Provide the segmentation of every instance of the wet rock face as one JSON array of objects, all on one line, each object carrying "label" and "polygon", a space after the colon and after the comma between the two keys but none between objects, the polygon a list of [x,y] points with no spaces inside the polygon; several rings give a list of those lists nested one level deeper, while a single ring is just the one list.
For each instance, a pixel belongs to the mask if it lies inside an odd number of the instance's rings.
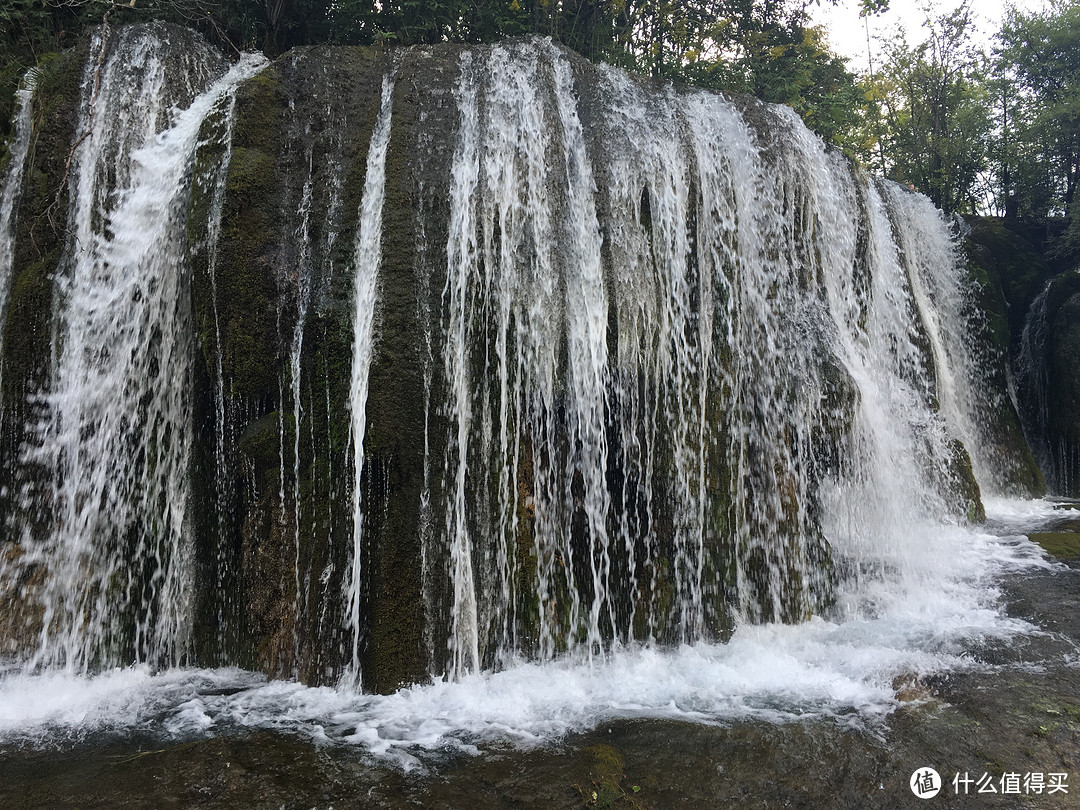
[{"label": "wet rock face", "polygon": [[1080,494],[1080,455],[1076,449],[1080,432],[1080,394],[1077,387],[1078,372],[1080,285],[1076,271],[1060,273],[1036,243],[1038,234],[1020,225],[987,218],[970,220],[971,229],[966,240],[970,270],[976,283],[977,303],[984,323],[985,357],[992,390],[1007,393],[1011,376],[1018,415],[1007,397],[999,396],[998,417],[990,422],[994,437],[1005,458],[1014,462],[1003,466],[1009,490],[1037,495],[1043,491],[1041,479],[1052,494],[1075,496]]},{"label": "wet rock face", "polygon": [[[80,82],[89,47],[87,42],[74,50],[49,60],[42,69],[30,112],[36,135],[27,158],[15,227],[7,300],[0,302],[0,327],[3,331],[0,388],[0,476],[0,532],[13,532],[17,529],[9,523],[16,512],[14,499],[19,486],[41,487],[39,476],[29,471],[20,471],[16,462],[40,407],[35,405],[35,394],[43,389],[48,372],[48,338],[53,295],[53,279],[63,246],[66,221],[66,167],[77,124]],[[34,522],[47,522],[46,515],[38,515]]]},{"label": "wet rock face", "polygon": [[[482,666],[494,666],[513,649],[546,655],[576,643],[595,603],[608,624],[602,634],[674,641],[703,631],[722,639],[739,611],[761,619],[801,620],[829,601],[830,545],[818,526],[818,481],[846,474],[863,395],[807,300],[824,297],[830,261],[813,172],[797,173],[763,189],[777,200],[756,225],[768,230],[761,256],[783,279],[743,293],[737,227],[715,238],[703,223],[734,204],[735,190],[706,188],[663,160],[689,160],[692,142],[681,96],[669,88],[628,83],[571,55],[523,43],[503,50],[438,47],[389,55],[343,48],[297,49],[239,89],[216,254],[211,261],[204,234],[189,232],[195,263],[205,447],[223,446],[224,457],[202,456],[223,482],[206,493],[211,512],[229,510],[201,541],[235,568],[239,624],[259,640],[253,666],[314,681],[333,680],[357,658],[365,686],[384,692],[454,667],[463,642],[446,629],[465,626],[457,537],[481,538],[467,549]],[[574,198],[571,133],[577,119],[594,174],[610,376],[602,393],[606,468],[592,480],[580,457],[591,438],[576,390],[571,305],[544,310],[546,296],[585,296],[572,267],[548,266],[537,198],[556,222]],[[386,159],[381,248],[359,486],[363,513],[362,548],[349,550],[355,429],[349,427],[356,236],[383,80],[393,78],[392,123]],[[738,100],[747,142],[777,176],[804,157],[786,138],[790,121],[758,102]],[[928,464],[958,517],[979,518],[982,504],[965,448],[958,441],[928,453]],[[916,342],[908,381],[927,403],[935,399],[931,343],[906,280],[904,310]],[[538,156],[525,152],[527,122],[510,120],[492,83],[503,70],[520,83],[513,98],[547,128]],[[472,199],[453,200],[463,158],[469,92],[476,93],[478,191]],[[611,110],[614,91],[671,120],[680,145],[666,156],[653,128]],[[816,157],[821,172],[836,170],[857,217],[887,203],[850,169],[831,169],[837,157]],[[869,225],[857,242],[859,330],[873,318]],[[757,330],[782,329],[786,318],[803,319],[817,352],[786,335],[774,349],[784,357],[746,358],[766,345]],[[328,618],[342,616],[354,553],[359,553],[359,629]],[[566,59],[577,102],[572,121],[548,75],[556,61]],[[468,204],[473,243],[452,256],[460,206]],[[550,249],[559,262],[582,261],[568,234],[559,233]],[[740,307],[772,307],[767,320],[739,331]],[[455,305],[456,262],[471,262]],[[448,360],[458,328],[465,337],[461,360]],[[620,163],[613,145],[629,151],[637,178]],[[651,311],[668,295],[686,295],[667,311]],[[807,424],[786,423],[785,409],[803,410]],[[896,229],[905,215],[891,212],[879,228]],[[473,388],[455,400],[455,373]],[[504,199],[499,170],[518,186]],[[207,167],[216,159],[212,142],[198,156]],[[537,374],[548,352],[553,380]],[[191,204],[208,209],[209,186]],[[696,565],[705,584],[692,598]],[[766,375],[771,389],[753,390]]]},{"label": "wet rock face", "polygon": [[[190,346],[188,405],[159,443],[190,442],[187,530],[171,553],[188,596],[173,606],[192,629],[179,657],[200,664],[241,666],[317,684],[352,678],[381,693],[434,676],[635,640],[671,642],[727,638],[738,619],[802,621],[828,604],[835,586],[827,498],[848,492],[889,499],[881,452],[918,454],[904,480],[929,489],[951,517],[979,518],[982,506],[969,448],[951,434],[941,380],[967,386],[966,367],[948,375],[937,364],[964,363],[941,336],[967,314],[928,312],[956,280],[947,228],[925,200],[864,176],[806,132],[790,111],[632,79],[538,40],[494,46],[414,48],[397,52],[328,47],[294,49],[222,95],[203,117],[180,196],[176,345]],[[42,87],[40,140],[29,169],[4,349],[4,459],[25,458],[36,386],[45,381],[64,230],[49,219],[64,148],[70,148],[83,54],[62,57]],[[48,537],[54,482],[23,463],[0,495]],[[1020,481],[1027,473],[1011,433],[999,443]],[[165,576],[141,560],[149,584]],[[989,409],[986,421],[1007,420],[1010,411]],[[19,582],[48,577],[28,567]],[[920,259],[928,240],[939,252]],[[138,423],[142,404],[123,418]]]},{"label": "wet rock face", "polygon": [[1053,311],[1048,364],[1048,439],[1055,452],[1057,486],[1061,494],[1075,497],[1080,496],[1080,280],[1075,276],[1058,281],[1052,294],[1054,299],[1048,306],[1048,317]]},{"label": "wet rock face", "polygon": [[[95,214],[95,224],[101,225],[120,198],[131,169],[124,154],[127,127],[119,123],[108,137],[108,124],[142,117],[148,135],[172,126],[174,113],[191,103],[199,88],[224,69],[226,60],[193,32],[173,26],[154,24],[89,33],[70,52],[44,55],[35,72],[29,113],[30,137],[20,182],[7,213],[10,266],[2,268],[6,283],[0,286],[0,327],[3,331],[0,385],[0,542],[19,544],[7,557],[18,561],[6,567],[24,604],[7,615],[37,618],[7,623],[18,638],[13,644],[24,652],[33,646],[43,609],[38,599],[55,579],[47,557],[34,559],[27,547],[56,531],[61,522],[55,489],[66,476],[56,458],[50,458],[49,436],[56,434],[56,353],[70,338],[57,311],[69,292],[76,252],[82,247],[76,213],[78,200],[93,197],[103,205]],[[95,104],[94,90],[112,83],[137,85],[144,72],[160,78],[154,114],[143,114],[133,92],[130,105]],[[130,48],[131,57],[119,75],[107,58],[121,47]],[[82,155],[93,147],[105,157],[95,171],[83,170]],[[8,176],[13,166],[3,165],[0,174]]]},{"label": "wet rock face", "polygon": [[1016,389],[1025,433],[1046,479],[1049,493],[1074,497],[1080,494],[1080,387],[1078,383],[1080,340],[1080,273],[1074,271],[1051,278],[1035,298],[1029,309],[1015,359]]},{"label": "wet rock face", "polygon": [[[437,268],[445,264],[448,150],[458,121],[451,88],[457,73],[457,49],[433,48],[399,60],[370,49],[318,47],[292,50],[238,90],[227,156],[222,122],[209,119],[196,170],[208,179],[193,192],[189,237],[196,282],[193,290],[200,362],[195,378],[202,389],[196,421],[203,428],[202,465],[215,479],[204,491],[208,519],[200,543],[228,569],[238,572],[227,587],[235,589],[233,621],[256,640],[245,655],[260,670],[316,682],[337,680],[357,641],[365,686],[384,692],[424,678],[433,654],[423,636],[421,541],[421,488],[426,476],[425,453],[441,454],[437,411],[425,435],[425,379],[439,338],[432,323],[444,285]],[[366,506],[359,600],[369,620],[356,638],[341,623],[351,561],[353,439],[349,421],[353,344],[355,248],[371,142],[385,75],[395,75],[393,128],[386,160],[378,301],[375,309],[360,498]],[[217,193],[221,212],[216,235],[206,231]],[[209,641],[202,654],[226,660],[232,655]],[[211,177],[225,158],[227,169],[221,182]],[[207,594],[203,611],[212,616],[215,595]]]},{"label": "wet rock face", "polygon": [[1024,314],[1050,271],[1038,251],[1019,234],[1007,229],[996,219],[972,219],[964,243],[972,285],[978,328],[973,336],[987,393],[983,431],[995,462],[995,490],[1023,497],[1039,497],[1047,491],[1044,475],[1030,449],[1010,386],[1015,374],[1012,368],[1019,349],[1024,326]]}]

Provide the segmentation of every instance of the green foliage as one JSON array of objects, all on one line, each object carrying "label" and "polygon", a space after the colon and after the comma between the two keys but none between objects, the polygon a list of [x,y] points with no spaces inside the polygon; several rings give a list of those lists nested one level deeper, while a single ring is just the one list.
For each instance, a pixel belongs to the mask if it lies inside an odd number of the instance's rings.
[{"label": "green foliage", "polygon": [[810,26],[805,4],[772,0],[708,0],[700,3],[644,4],[626,26],[616,26],[606,58],[631,70],[724,91],[748,93],[770,102],[788,104],[801,115],[808,126],[827,140],[856,152],[852,136],[866,108],[866,96],[842,59],[828,49],[823,29]]},{"label": "green foliage", "polygon": [[868,16],[883,13],[889,9],[889,0],[860,0],[860,17]]},{"label": "green foliage", "polygon": [[459,0],[392,0],[376,3],[372,0],[345,0],[334,4],[328,15],[329,40],[344,44],[386,44],[405,45],[440,42],[445,40],[470,42],[485,41],[527,33],[530,29],[528,11],[518,0],[499,0],[482,3]]},{"label": "green foliage", "polygon": [[1070,222],[1053,251],[1060,261],[1074,264],[1080,261],[1080,250],[1074,206],[1077,185],[1080,180],[1080,3],[1076,0],[1054,0],[1044,11],[1027,13],[1010,8],[998,35],[995,56],[995,108],[1001,131],[995,145],[995,157],[1000,173],[1000,199],[1008,212],[1031,218],[1067,216]]},{"label": "green foliage", "polygon": [[877,88],[882,100],[882,126],[877,134],[882,142],[883,168],[891,178],[914,186],[928,195],[938,206],[948,211],[973,211],[979,206],[974,195],[980,174],[987,166],[987,145],[991,127],[980,55],[970,42],[972,22],[967,0],[955,10],[937,17],[928,17],[924,25],[929,35],[925,41],[911,47],[902,32],[885,44],[885,66]]},{"label": "green foliage", "polygon": [[[866,94],[840,58],[827,49],[822,31],[808,26],[807,4],[793,0],[459,0],[133,0],[8,0],[0,11],[0,106],[0,128],[9,126],[13,94],[20,76],[46,52],[67,48],[82,31],[105,20],[115,23],[162,19],[194,27],[226,49],[242,50],[260,46],[271,57],[297,45],[322,43],[400,45],[446,41],[483,42],[527,34],[546,35],[587,56],[645,74],[728,91],[753,93],[766,100],[789,104],[822,136],[857,153],[859,145],[851,138],[867,107]],[[882,7],[883,0],[867,0],[869,12]]]},{"label": "green foliage", "polygon": [[1029,534],[1029,539],[1039,544],[1051,555],[1060,558],[1075,558],[1080,557],[1080,534],[1069,532],[1045,532]]},{"label": "green foliage", "polygon": [[[547,35],[586,56],[651,76],[726,91],[747,93],[794,108],[810,128],[875,170],[916,186],[946,210],[965,211],[1008,208],[1030,217],[1060,216],[1070,208],[1080,174],[1080,0],[1054,0],[1045,12],[1008,11],[992,63],[971,45],[972,26],[968,1],[949,14],[926,18],[926,40],[913,45],[901,34],[885,42],[883,70],[857,77],[826,44],[824,32],[810,25],[807,2],[799,0],[361,0],[8,0],[0,7],[0,140],[8,134],[14,91],[24,71],[47,54],[69,47],[83,30],[106,19],[113,24],[159,18],[192,26],[226,49],[262,48],[272,56],[298,45],[322,43],[400,45],[446,41],[485,42],[526,34]],[[1060,253],[1080,255],[1079,226],[1061,230]],[[865,17],[887,10],[889,0],[861,0],[860,13]]]}]

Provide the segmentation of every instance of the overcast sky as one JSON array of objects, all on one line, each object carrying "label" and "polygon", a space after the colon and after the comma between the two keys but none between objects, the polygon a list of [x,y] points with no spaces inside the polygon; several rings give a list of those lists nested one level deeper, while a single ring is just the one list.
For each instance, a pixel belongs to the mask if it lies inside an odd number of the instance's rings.
[{"label": "overcast sky", "polygon": [[[829,0],[821,0],[820,7],[810,9],[812,18],[827,29],[832,50],[849,59],[849,70],[866,72],[867,67],[867,21],[859,18],[859,0],[840,0],[833,6]],[[923,39],[920,29],[925,16],[922,10],[926,0],[891,0],[889,12],[868,18],[869,31],[874,52],[875,70],[878,65],[879,44],[873,40],[875,36],[888,36],[898,25],[906,30],[908,43],[915,44]],[[1043,0],[972,0],[971,4],[974,14],[977,32],[984,43],[988,43],[992,35],[997,31],[1006,6],[1013,6],[1025,10],[1034,10],[1043,8]],[[936,17],[959,6],[959,0],[930,0]]]}]

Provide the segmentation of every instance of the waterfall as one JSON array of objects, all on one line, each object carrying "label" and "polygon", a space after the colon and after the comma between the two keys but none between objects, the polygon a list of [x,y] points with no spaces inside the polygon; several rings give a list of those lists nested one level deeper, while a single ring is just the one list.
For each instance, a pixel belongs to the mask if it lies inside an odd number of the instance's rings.
[{"label": "waterfall", "polygon": [[[481,667],[481,641],[493,634],[500,658],[513,653],[513,638],[520,630],[515,579],[523,554],[535,553],[540,594],[539,642],[544,655],[552,655],[556,646],[577,644],[579,623],[589,649],[599,646],[610,620],[607,579],[610,572],[606,471],[606,302],[600,264],[600,234],[593,198],[595,187],[573,98],[568,66],[550,52],[531,46],[494,48],[479,65],[466,52],[456,93],[461,113],[461,128],[453,165],[445,305],[448,313],[446,363],[454,431],[447,444],[446,471],[453,497],[446,515],[453,599],[450,641],[453,674],[461,674]],[[492,467],[476,472],[477,478],[490,477],[498,497],[492,514],[468,489],[467,474],[472,458],[491,460]],[[564,628],[552,626],[545,606],[560,576],[571,603]],[[529,550],[516,541],[527,513],[536,515],[535,545]],[[584,549],[575,548],[570,517],[577,511],[588,539]],[[567,420],[567,448],[558,451],[556,412],[562,410]],[[565,157],[554,167],[548,162],[554,148]],[[553,199],[563,199],[565,206],[553,217]],[[555,570],[557,554],[566,562],[562,574]],[[560,374],[566,374],[565,391],[558,391]]]},{"label": "waterfall", "polygon": [[455,92],[461,111],[461,131],[452,169],[451,212],[447,250],[447,283],[443,294],[449,314],[448,342],[452,349],[446,353],[446,374],[451,383],[451,407],[457,427],[451,446],[456,448],[456,459],[447,458],[447,478],[452,475],[454,499],[446,511],[447,533],[450,538],[450,571],[453,597],[452,624],[449,640],[452,657],[452,672],[459,675],[479,667],[476,591],[474,581],[471,543],[466,518],[466,478],[470,425],[472,413],[466,363],[468,314],[466,310],[469,284],[477,273],[476,210],[474,195],[479,183],[477,85],[471,53],[466,52],[461,59],[461,77]]},{"label": "waterfall", "polygon": [[[717,584],[704,579],[709,547],[727,518],[726,493],[719,490],[721,472],[714,467],[717,443],[724,441],[722,427],[709,411],[708,396],[731,390],[731,374],[718,360],[730,342],[732,303],[725,239],[731,237],[733,193],[725,170],[739,152],[750,150],[749,133],[730,106],[708,104],[706,96],[692,95],[684,108],[671,90],[652,100],[624,74],[607,70],[603,78],[614,106],[604,136],[618,144],[603,184],[610,189],[610,247],[616,272],[613,280],[618,332],[615,396],[623,432],[616,444],[625,476],[619,497],[626,511],[620,526],[628,589],[633,594],[621,633],[630,640],[644,627],[647,638],[666,637],[673,630],[682,642],[702,637],[706,623],[706,592]],[[674,627],[667,627],[668,617],[658,615],[659,597],[668,588],[675,589]],[[658,530],[669,520],[668,537]],[[635,503],[644,516],[634,520]]]},{"label": "waterfall", "polygon": [[[53,283],[47,387],[29,395],[40,413],[18,460],[16,533],[0,554],[0,599],[37,599],[42,611],[26,666],[88,672],[123,663],[235,665],[351,690],[392,688],[408,681],[477,682],[492,673],[577,665],[596,672],[648,649],[708,650],[756,627],[873,617],[912,594],[953,545],[941,533],[968,525],[997,461],[984,445],[981,361],[966,340],[974,326],[955,231],[925,197],[866,174],[809,132],[792,110],[710,92],[644,83],[610,66],[592,66],[545,40],[395,53],[308,50],[268,65],[249,55],[229,69],[221,57],[145,25],[96,35],[83,75],[67,193],[69,232]],[[4,176],[0,293],[10,284],[21,157]],[[24,90],[11,155],[26,154],[30,94]]]},{"label": "waterfall", "polygon": [[452,593],[449,672],[458,676],[490,661],[504,661],[526,638],[542,659],[573,649],[590,656],[614,643],[650,638],[695,641],[726,634],[739,622],[804,618],[829,606],[837,565],[869,555],[888,559],[897,540],[887,525],[963,510],[951,471],[961,439],[978,445],[963,387],[971,384],[973,361],[949,329],[967,324],[954,237],[940,214],[916,194],[864,177],[822,146],[788,110],[763,107],[740,108],[713,93],[648,92],[620,71],[601,68],[591,147],[579,122],[572,71],[559,51],[525,43],[463,54],[456,95],[461,123],[453,159],[446,290],[446,366],[451,424],[446,460],[448,574]]},{"label": "waterfall", "polygon": [[[188,174],[201,122],[222,95],[260,68],[261,60],[249,56],[210,85],[217,63],[209,52],[179,54],[184,84],[177,85],[174,67],[160,57],[161,40],[146,28],[131,28],[111,42],[107,32],[97,34],[84,80],[79,142],[73,155],[69,222],[72,234],[56,284],[54,356],[46,418],[26,459],[51,475],[54,520],[45,537],[24,537],[27,561],[48,567],[39,647],[30,664],[80,670],[118,660],[179,661],[188,643],[192,593],[190,517],[190,334],[184,300],[186,281],[180,271],[184,253]],[[182,111],[170,111],[166,101],[187,95],[190,105]]]}]

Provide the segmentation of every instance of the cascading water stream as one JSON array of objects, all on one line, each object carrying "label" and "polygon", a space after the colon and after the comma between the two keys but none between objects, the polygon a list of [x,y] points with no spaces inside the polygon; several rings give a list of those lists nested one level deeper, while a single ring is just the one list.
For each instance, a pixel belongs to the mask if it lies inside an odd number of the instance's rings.
[{"label": "cascading water stream", "polygon": [[302,541],[300,461],[301,403],[301,363],[304,340],[304,329],[311,300],[313,275],[309,233],[313,189],[312,158],[310,150],[307,155],[308,177],[304,184],[299,211],[300,223],[297,229],[296,237],[301,249],[297,264],[298,285],[296,322],[290,344],[288,373],[290,384],[289,394],[292,405],[292,441],[293,491],[294,552],[293,571],[294,578],[293,651],[294,662],[298,662],[300,657],[300,630],[301,606],[305,601],[301,579],[301,545]]},{"label": "cascading water stream", "polygon": [[[567,346],[572,409],[571,434],[573,467],[567,470],[568,479],[581,475],[592,592],[585,640],[590,654],[602,648],[605,636],[618,631],[609,581],[611,574],[610,541],[607,525],[611,505],[606,485],[608,453],[606,438],[607,345],[606,336],[607,298],[601,273],[601,236],[594,203],[596,189],[574,97],[574,88],[569,65],[553,47],[549,52],[555,100],[562,132],[561,146],[565,159],[567,228],[564,263],[570,270],[566,280],[566,312]],[[602,622],[608,626],[607,633],[602,632]]]},{"label": "cascading water stream", "polygon": [[[685,171],[687,149],[677,136],[687,124],[670,92],[652,100],[622,74],[608,70],[603,77],[614,102],[608,137],[619,138],[620,148],[607,168],[611,200],[616,303],[619,327],[618,400],[623,426],[621,466],[637,472],[639,492],[624,490],[622,498],[644,500],[646,517],[642,525],[621,526],[631,590],[636,590],[636,566],[645,566],[650,595],[655,596],[662,583],[656,529],[661,509],[669,508],[673,534],[671,552],[679,639],[689,641],[704,631],[703,597],[700,578],[704,557],[705,532],[704,515],[707,475],[702,456],[712,435],[701,400],[708,387],[713,340],[713,320],[714,267],[699,266],[690,224],[691,197],[690,178]],[[633,606],[621,632],[626,639],[634,638],[634,618],[640,608],[646,613],[649,637],[658,632],[654,598]],[[656,490],[666,471],[656,469],[661,452],[672,457],[671,477]],[[644,532],[649,540],[640,551],[634,548],[633,535]],[[698,311],[691,299],[699,290],[691,290],[700,279]],[[702,182],[701,193],[715,191]]]},{"label": "cascading water stream", "polygon": [[479,182],[477,80],[471,52],[461,56],[461,77],[455,93],[461,112],[460,132],[451,175],[451,219],[448,231],[446,288],[442,293],[449,316],[448,349],[446,353],[446,375],[450,383],[452,412],[456,426],[456,459],[446,458],[446,472],[453,498],[446,511],[446,526],[450,541],[449,567],[452,586],[452,604],[450,637],[451,673],[459,676],[480,667],[476,601],[471,544],[466,512],[466,474],[468,463],[470,421],[472,416],[466,355],[468,286],[476,271],[477,252],[475,219],[477,215],[474,194]]},{"label": "cascading water stream", "polygon": [[933,365],[950,359],[942,352],[936,355],[926,345],[924,300],[917,296],[911,276],[925,270],[908,260],[896,233],[918,233],[939,252],[951,252],[952,238],[936,210],[908,204],[908,192],[895,185],[853,175],[852,168],[825,152],[820,143],[794,128],[797,161],[811,187],[810,215],[829,239],[820,241],[821,269],[832,326],[830,344],[857,397],[852,411],[831,414],[852,422],[852,434],[840,450],[843,463],[822,481],[823,529],[831,544],[835,561],[850,571],[851,582],[841,582],[838,598],[858,616],[874,609],[857,595],[868,582],[899,571],[916,581],[923,574],[919,558],[936,559],[910,527],[950,511],[933,472],[947,465],[952,426],[932,409],[936,382]]},{"label": "cascading water stream", "polygon": [[[459,676],[481,667],[483,642],[494,633],[497,658],[507,659],[522,618],[517,612],[516,574],[523,554],[535,553],[540,604],[538,638],[542,656],[551,656],[557,644],[572,647],[581,642],[598,651],[614,622],[608,586],[609,554],[605,392],[607,388],[606,301],[600,265],[600,233],[593,201],[595,189],[573,98],[569,68],[556,51],[529,45],[493,48],[481,65],[465,53],[457,93],[462,125],[453,164],[447,283],[444,299],[448,314],[446,364],[453,428],[445,469],[453,497],[447,515],[452,591],[451,672]],[[496,478],[494,518],[470,490],[467,472],[472,457],[499,460],[482,474]],[[564,588],[570,602],[564,628],[551,626],[548,615],[554,588]],[[524,511],[535,515],[535,546],[525,550],[517,543]],[[579,513],[587,544],[575,549],[571,516]],[[557,412],[563,410],[567,420],[566,448],[559,450]],[[552,199],[566,201],[558,218],[552,216]],[[552,149],[566,156],[560,165],[549,163]],[[489,313],[487,323],[476,320],[479,312]],[[555,570],[557,556],[564,561],[562,573]],[[565,391],[559,392],[561,374],[567,378]]]},{"label": "cascading water stream", "polygon": [[[757,132],[721,97],[703,93],[650,95],[619,71],[602,70],[604,107],[592,120],[612,147],[600,163],[611,270],[604,280],[591,163],[576,115],[570,69],[559,53],[528,44],[464,54],[456,96],[461,119],[452,172],[446,306],[446,367],[452,430],[447,458],[451,673],[459,677],[490,660],[505,661],[513,639],[532,635],[543,659],[562,649],[592,652],[615,640],[671,638],[692,642],[722,634],[738,621],[798,620],[818,611],[831,597],[830,528],[846,519],[856,555],[889,556],[894,538],[873,522],[949,512],[947,469],[957,436],[972,436],[970,411],[956,395],[939,415],[933,398],[941,387],[961,388],[972,359],[946,338],[939,320],[965,322],[953,239],[937,211],[923,208],[896,186],[871,183],[826,150],[787,109],[760,108]],[[534,567],[532,617],[521,613],[521,567]],[[622,476],[616,511],[607,476],[610,441]],[[865,489],[867,504],[855,524],[840,495]],[[877,471],[891,453],[905,461],[894,481]],[[531,550],[514,543],[524,523],[533,536]],[[926,258],[915,250],[915,241],[934,246]]]},{"label": "cascading water stream", "polygon": [[[340,135],[336,141],[333,153],[335,160],[325,190],[327,200],[323,239],[323,259],[321,266],[325,268],[327,285],[333,281],[335,269],[334,259],[336,243],[340,234],[340,221],[342,214],[342,162],[340,155],[342,144]],[[300,339],[294,342],[294,360],[291,366],[294,383],[294,419],[298,436],[300,428],[300,387],[302,355],[302,326],[298,329]],[[333,600],[323,599],[316,627],[321,631],[336,618],[329,615]],[[301,496],[300,485],[300,464],[299,443],[294,446],[294,497],[299,501]],[[318,574],[318,582],[325,594],[328,582],[334,571],[334,564],[330,560]],[[332,524],[333,508],[328,502],[326,520],[328,528],[325,542],[330,548],[334,547],[334,541]],[[327,380],[326,397],[326,422],[328,427],[333,423],[329,399],[329,386]],[[296,516],[297,526],[297,566],[299,566],[300,516],[298,509]],[[296,639],[299,644],[299,624],[300,598],[298,594],[296,612]],[[312,419],[311,449],[314,457],[316,451],[315,426]],[[334,470],[332,460],[328,459],[327,480],[334,480]],[[312,391],[309,395],[311,404],[310,411],[314,413],[316,392]],[[305,593],[305,602],[313,573],[309,568]],[[306,319],[307,309],[303,311],[304,318],[298,318],[301,322]],[[310,298],[313,290],[307,289],[306,293]],[[313,511],[313,524],[318,517]]]},{"label": "cascading water stream", "polygon": [[[185,243],[187,179],[201,122],[222,95],[262,67],[259,58],[247,57],[165,125],[166,68],[155,52],[159,40],[140,29],[128,29],[104,56],[93,57],[84,82],[83,138],[73,158],[72,219],[74,234],[65,275],[57,279],[56,335],[59,348],[47,401],[49,415],[27,457],[54,475],[55,527],[46,538],[24,538],[28,558],[50,569],[39,648],[30,666],[62,665],[75,670],[133,655],[138,660],[177,661],[185,652],[189,631],[191,595],[189,503],[190,404],[189,391],[190,334],[182,303],[186,282],[180,271]],[[207,56],[191,53],[188,71],[191,95],[209,78],[213,63]],[[121,193],[114,196],[105,172],[113,172]],[[100,35],[92,48],[99,53],[107,44]],[[149,581],[142,580],[141,567],[151,570]]]},{"label": "cascading water stream", "polygon": [[933,353],[934,387],[941,415],[967,450],[977,478],[988,494],[1000,494],[999,475],[985,439],[978,399],[986,396],[985,386],[978,377],[980,366],[986,359],[975,356],[970,335],[976,332],[976,324],[972,319],[969,287],[964,280],[965,265],[959,254],[957,239],[943,215],[924,196],[908,193],[898,185],[889,185],[884,190],[891,210],[902,213],[895,216],[896,240],[907,264],[912,294]]},{"label": "cascading water stream", "polygon": [[361,570],[363,531],[362,493],[368,378],[372,357],[373,335],[382,231],[382,211],[385,186],[386,156],[390,140],[394,85],[393,75],[383,78],[380,107],[368,152],[367,166],[353,261],[354,282],[353,353],[349,393],[350,413],[350,441],[352,449],[352,523],[351,566],[346,586],[347,624],[351,638],[348,677],[360,685],[360,634],[363,623],[361,612]]},{"label": "cascading water stream", "polygon": [[[30,147],[32,99],[38,75],[35,69],[26,74],[16,95],[18,104],[13,121],[13,134],[8,153],[8,160],[0,193],[0,325],[3,321],[2,316],[6,308],[12,280],[12,267],[14,259],[14,240],[18,214],[18,207],[27,156]],[[0,401],[0,429],[3,422],[3,407]],[[0,355],[3,349],[3,333],[0,329]],[[2,383],[2,365],[0,365],[0,383]]]}]

